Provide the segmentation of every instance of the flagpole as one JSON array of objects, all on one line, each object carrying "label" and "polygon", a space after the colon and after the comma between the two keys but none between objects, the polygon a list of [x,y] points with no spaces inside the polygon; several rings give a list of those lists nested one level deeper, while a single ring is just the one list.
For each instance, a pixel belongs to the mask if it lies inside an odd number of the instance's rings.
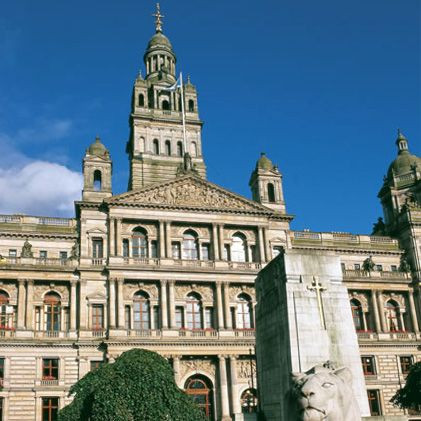
[{"label": "flagpole", "polygon": [[180,71],[180,80],[181,100],[182,115],[183,133],[183,137],[184,151],[184,155],[187,151],[186,130],[185,119],[185,113],[184,98],[184,94],[183,81],[182,74]]}]

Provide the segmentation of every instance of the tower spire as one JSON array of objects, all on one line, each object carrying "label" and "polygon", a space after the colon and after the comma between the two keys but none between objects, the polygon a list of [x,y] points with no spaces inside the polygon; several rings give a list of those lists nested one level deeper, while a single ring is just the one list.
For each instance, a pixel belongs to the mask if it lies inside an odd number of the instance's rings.
[{"label": "tower spire", "polygon": [[156,32],[162,32],[162,27],[163,23],[162,18],[165,17],[165,16],[161,14],[160,9],[160,4],[158,3],[156,3],[156,12],[151,16],[153,16],[157,19],[155,19]]}]

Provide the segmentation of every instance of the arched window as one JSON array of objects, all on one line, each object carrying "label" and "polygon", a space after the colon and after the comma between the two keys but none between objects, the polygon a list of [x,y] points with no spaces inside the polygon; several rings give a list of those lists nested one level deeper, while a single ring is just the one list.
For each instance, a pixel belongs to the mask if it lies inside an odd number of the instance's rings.
[{"label": "arched window", "polygon": [[191,156],[193,157],[197,157],[197,146],[196,142],[192,141],[194,142],[191,142],[190,151],[191,149]]},{"label": "arched window", "polygon": [[140,107],[144,107],[145,102],[144,101],[144,96],[143,94],[139,94],[138,97],[138,106]]},{"label": "arched window", "polygon": [[387,322],[389,329],[390,332],[402,331],[404,328],[402,325],[401,321],[400,312],[399,306],[397,302],[393,300],[389,300],[386,304],[386,314]]},{"label": "arched window", "polygon": [[237,329],[253,329],[252,310],[252,305],[250,297],[246,294],[242,293],[237,298],[236,326]]},{"label": "arched window", "polygon": [[14,308],[9,305],[9,295],[4,291],[0,290],[0,330],[6,330],[13,329],[14,325],[13,317],[14,315],[13,309]]},{"label": "arched window", "polygon": [[165,143],[165,149],[166,155],[170,156],[171,154],[171,144],[170,140],[166,140]]},{"label": "arched window", "polygon": [[60,331],[61,325],[61,298],[56,292],[50,292],[44,295],[44,301],[45,328],[46,331],[56,331],[54,332]]},{"label": "arched window", "polygon": [[251,388],[244,391],[241,396],[241,401],[242,413],[256,413],[258,405],[257,404],[257,391]]},{"label": "arched window", "polygon": [[359,301],[355,299],[352,299],[350,303],[351,303],[351,307],[353,320],[355,328],[358,331],[363,331],[364,329],[363,316],[362,309],[361,305]]},{"label": "arched window", "polygon": [[138,140],[137,148],[140,152],[144,152],[146,151],[146,147],[145,138],[143,137],[139,137]]},{"label": "arched window", "polygon": [[274,185],[272,183],[268,183],[267,186],[268,197],[268,201],[271,203],[275,203],[275,192]]},{"label": "arched window", "polygon": [[184,233],[183,237],[182,254],[182,259],[187,260],[197,260],[198,258],[198,240],[197,235],[194,231],[190,230],[189,230]]},{"label": "arched window", "polygon": [[149,297],[144,291],[140,291],[135,294],[133,301],[133,328],[136,330],[150,330],[150,304]]},{"label": "arched window", "polygon": [[187,295],[186,318],[186,327],[193,330],[196,329],[203,329],[202,306],[201,300],[199,295],[195,293],[190,293]]},{"label": "arched window", "polygon": [[188,104],[188,108],[189,112],[194,112],[194,101],[191,99],[189,99]]},{"label": "arched window", "polygon": [[158,139],[154,139],[153,142],[153,153],[157,155],[159,155],[159,143]]},{"label": "arched window", "polygon": [[138,227],[133,230],[132,235],[132,256],[135,258],[144,258],[148,257],[148,244],[146,231],[142,228]]},{"label": "arched window", "polygon": [[235,262],[245,262],[246,260],[246,242],[245,238],[241,233],[237,233],[232,236],[231,251],[231,260]]},{"label": "arched window", "polygon": [[181,157],[183,155],[183,151],[182,142],[178,141],[180,142],[177,142],[177,156]]},{"label": "arched window", "polygon": [[102,187],[102,175],[100,170],[95,170],[94,172],[93,179],[93,183],[94,191],[100,191]]},{"label": "arched window", "polygon": [[196,375],[191,377],[186,381],[185,386],[185,391],[193,400],[199,407],[209,419],[213,419],[212,409],[213,407],[213,401],[212,386],[209,380],[203,376],[200,375]]},{"label": "arched window", "polygon": [[168,100],[163,100],[162,103],[162,109],[165,110],[170,110],[170,105]]}]

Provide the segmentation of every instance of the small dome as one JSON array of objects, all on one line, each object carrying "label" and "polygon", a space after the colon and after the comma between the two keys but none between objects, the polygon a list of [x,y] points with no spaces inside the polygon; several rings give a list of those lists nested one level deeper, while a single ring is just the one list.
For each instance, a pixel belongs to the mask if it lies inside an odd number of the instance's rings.
[{"label": "small dome", "polygon": [[153,49],[157,47],[165,47],[170,50],[172,51],[172,46],[168,38],[161,32],[158,32],[153,35],[148,44],[147,49],[148,50]]},{"label": "small dome", "polygon": [[393,172],[395,176],[405,174],[410,172],[412,166],[417,165],[421,170],[421,158],[411,154],[408,150],[404,150],[399,152],[398,156],[390,165],[388,171],[388,178],[392,178],[393,174],[391,173]]},{"label": "small dome", "polygon": [[102,158],[105,157],[109,157],[109,152],[105,146],[101,143],[99,136],[97,136],[94,143],[92,143],[89,147],[87,151],[90,155],[94,155]]},{"label": "small dome", "polygon": [[257,162],[256,167],[257,168],[263,169],[266,170],[272,170],[274,166],[272,162],[266,155],[263,151],[261,154],[261,156]]}]

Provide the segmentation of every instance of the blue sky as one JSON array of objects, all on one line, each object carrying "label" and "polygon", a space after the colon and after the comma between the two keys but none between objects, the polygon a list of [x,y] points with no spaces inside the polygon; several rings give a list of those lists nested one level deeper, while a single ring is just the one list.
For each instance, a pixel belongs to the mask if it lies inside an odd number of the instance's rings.
[{"label": "blue sky", "polygon": [[[395,132],[399,126],[408,138],[412,153],[421,154],[420,99],[420,0],[356,0],[344,2],[329,0],[291,0],[231,1],[165,0],[160,2],[164,17],[164,33],[170,38],[178,58],[178,69],[190,75],[199,92],[199,111],[204,122],[203,147],[210,180],[250,198],[248,180],[260,152],[264,150],[283,173],[287,210],[297,216],[292,227],[300,229],[370,232],[372,224],[381,213],[377,195],[388,166],[396,155]],[[125,145],[128,135],[128,117],[132,84],[140,67],[147,42],[154,32],[153,17],[155,2],[129,0],[75,1],[69,2],[20,0],[3,3],[0,19],[0,148],[0,211],[60,215],[72,214],[72,200],[79,199],[81,162],[85,149],[98,133],[110,150],[114,164],[113,191],[118,194],[127,188],[128,164]]]}]

